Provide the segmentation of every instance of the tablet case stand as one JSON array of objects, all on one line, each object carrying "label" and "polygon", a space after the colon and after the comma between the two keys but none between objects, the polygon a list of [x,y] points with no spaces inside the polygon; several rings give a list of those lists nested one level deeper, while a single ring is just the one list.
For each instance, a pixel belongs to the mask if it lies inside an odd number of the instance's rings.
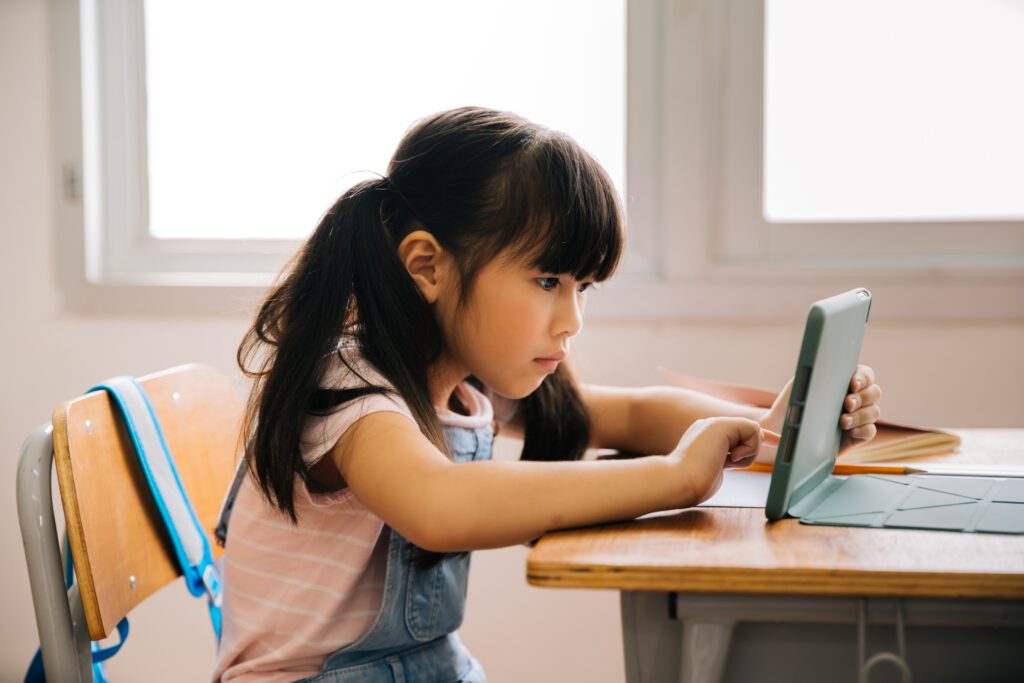
[{"label": "tablet case stand", "polygon": [[885,475],[862,474],[845,477],[828,476],[816,487],[789,508],[788,514],[806,524],[839,526],[918,529],[1016,534],[1024,533],[1024,479],[1019,478],[925,475]]}]

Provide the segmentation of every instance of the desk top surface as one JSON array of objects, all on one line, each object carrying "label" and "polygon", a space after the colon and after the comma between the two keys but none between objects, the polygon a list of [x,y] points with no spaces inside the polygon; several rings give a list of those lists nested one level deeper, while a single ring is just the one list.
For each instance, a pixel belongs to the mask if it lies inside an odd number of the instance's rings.
[{"label": "desk top surface", "polygon": [[[535,586],[675,591],[705,593],[798,594],[995,599],[1024,599],[1024,536],[892,529],[872,529],[801,525],[795,518],[767,524],[762,508],[697,508],[660,513],[632,521],[546,533],[530,554],[527,566],[528,583]],[[1024,429],[1006,430],[950,430],[962,436],[959,452],[936,460],[953,463],[1024,464]]]}]

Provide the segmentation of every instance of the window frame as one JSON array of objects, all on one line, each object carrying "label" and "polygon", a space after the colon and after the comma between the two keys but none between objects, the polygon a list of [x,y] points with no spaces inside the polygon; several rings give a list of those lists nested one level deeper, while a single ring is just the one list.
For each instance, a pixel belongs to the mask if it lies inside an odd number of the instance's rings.
[{"label": "window frame", "polygon": [[[627,5],[626,162],[629,247],[619,275],[590,300],[588,317],[602,319],[784,319],[803,315],[813,300],[862,285],[875,293],[874,317],[922,319],[1024,318],[1024,226],[1019,222],[898,225],[910,239],[885,257],[865,249],[835,257],[836,239],[820,244],[821,225],[766,223],[760,213],[761,202],[764,4],[761,0],[628,0]],[[51,0],[55,163],[60,182],[55,209],[58,274],[66,305],[74,310],[104,312],[241,312],[256,301],[300,242],[296,240],[160,240],[152,238],[139,218],[146,215],[145,100],[142,0]],[[924,238],[935,241],[935,228],[959,233],[981,226],[1003,232],[1012,247],[966,260],[954,253],[941,258],[899,253]],[[845,224],[865,244],[891,238],[892,224]],[[798,256],[778,254],[780,241],[804,248]],[[106,95],[97,94],[100,73],[106,74]]]},{"label": "window frame", "polygon": [[[794,317],[804,314],[811,301],[863,285],[874,292],[873,316],[877,319],[1018,319],[1024,317],[1024,222],[875,223],[832,223],[846,234],[847,254],[835,257],[836,239],[825,243],[814,233],[823,224],[768,224],[761,215],[764,12],[763,0],[651,0],[660,44],[659,83],[649,101],[630,103],[658,112],[657,123],[648,130],[629,128],[629,142],[648,137],[644,150],[658,144],[660,157],[638,160],[658,168],[659,208],[653,212],[655,243],[662,258],[654,278],[646,282],[633,281],[604,291],[612,310],[628,311],[630,317],[762,320]],[[956,255],[898,254],[910,244],[935,241],[934,228],[965,234],[980,228],[1003,237],[1000,248],[965,259]],[[770,229],[804,251],[797,257],[772,252]],[[886,243],[884,254],[848,248],[851,233],[864,245]],[[891,241],[889,233],[898,227],[909,235],[902,245]]]}]

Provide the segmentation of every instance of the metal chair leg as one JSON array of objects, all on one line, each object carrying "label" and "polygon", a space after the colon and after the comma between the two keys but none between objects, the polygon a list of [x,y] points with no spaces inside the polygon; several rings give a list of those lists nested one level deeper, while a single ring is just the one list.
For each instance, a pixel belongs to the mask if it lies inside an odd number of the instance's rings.
[{"label": "metal chair leg", "polygon": [[17,475],[17,506],[45,672],[48,680],[81,683],[92,682],[90,642],[76,590],[70,597],[78,602],[78,618],[73,620],[69,594],[66,588],[51,495],[53,454],[51,425],[45,424],[30,434],[22,446]]}]

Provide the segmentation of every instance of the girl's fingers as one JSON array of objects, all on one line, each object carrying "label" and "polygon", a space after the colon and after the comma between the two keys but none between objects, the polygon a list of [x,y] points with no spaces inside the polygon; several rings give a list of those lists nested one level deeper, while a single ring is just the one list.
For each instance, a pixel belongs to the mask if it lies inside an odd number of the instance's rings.
[{"label": "girl's fingers", "polygon": [[751,454],[734,461],[731,457],[724,463],[724,469],[745,469],[755,462],[756,454]]},{"label": "girl's fingers", "polygon": [[844,407],[846,411],[851,412],[863,407],[877,403],[880,399],[882,395],[881,388],[875,384],[871,384],[863,390],[857,393],[852,393],[847,395],[844,401]]},{"label": "girl's fingers", "polygon": [[735,435],[737,439],[730,449],[728,459],[734,463],[755,457],[759,451],[762,441],[762,429],[753,420],[743,420],[738,426],[739,428]]},{"label": "girl's fingers", "polygon": [[758,455],[760,450],[760,446],[763,442],[758,435],[755,443],[743,442],[734,447],[729,453],[724,463],[725,469],[742,468],[748,467]]},{"label": "girl's fingers", "polygon": [[857,369],[851,379],[850,388],[852,392],[857,392],[875,383],[875,372],[870,366],[862,365],[858,365]]},{"label": "girl's fingers", "polygon": [[843,414],[840,419],[840,426],[846,430],[875,423],[879,418],[881,414],[880,408],[876,403],[865,407],[852,413]]},{"label": "girl's fingers", "polygon": [[848,432],[852,439],[866,441],[872,439],[877,433],[877,427],[872,423],[854,429]]},{"label": "girl's fingers", "polygon": [[727,459],[732,463],[738,463],[742,461],[756,457],[759,449],[759,444],[751,444],[744,442],[734,447],[730,452]]}]

